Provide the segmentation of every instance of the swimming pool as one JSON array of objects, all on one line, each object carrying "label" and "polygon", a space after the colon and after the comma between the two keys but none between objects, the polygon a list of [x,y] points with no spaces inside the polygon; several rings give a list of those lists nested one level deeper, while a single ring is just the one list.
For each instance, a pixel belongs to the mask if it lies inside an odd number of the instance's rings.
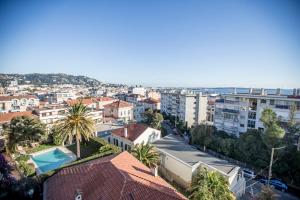
[{"label": "swimming pool", "polygon": [[57,148],[53,148],[45,151],[36,153],[31,155],[31,158],[33,162],[34,163],[38,174],[44,173],[54,169],[58,168],[64,164],[68,163],[76,159],[75,156],[76,155],[72,155],[73,153],[68,152],[67,153],[65,149]]}]

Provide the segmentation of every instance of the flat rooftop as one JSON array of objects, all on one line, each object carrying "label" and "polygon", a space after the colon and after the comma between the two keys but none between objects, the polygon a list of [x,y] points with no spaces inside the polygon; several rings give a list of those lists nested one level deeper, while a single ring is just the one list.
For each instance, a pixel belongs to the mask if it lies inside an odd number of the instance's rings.
[{"label": "flat rooftop", "polygon": [[238,166],[228,162],[228,161],[220,159],[214,156],[202,151],[200,151],[185,142],[180,136],[175,136],[177,135],[170,134],[161,139],[154,142],[153,145],[155,145],[158,149],[163,151],[177,158],[187,164],[191,166],[192,166],[200,162],[204,163],[224,173],[229,174],[234,168],[238,167]]}]

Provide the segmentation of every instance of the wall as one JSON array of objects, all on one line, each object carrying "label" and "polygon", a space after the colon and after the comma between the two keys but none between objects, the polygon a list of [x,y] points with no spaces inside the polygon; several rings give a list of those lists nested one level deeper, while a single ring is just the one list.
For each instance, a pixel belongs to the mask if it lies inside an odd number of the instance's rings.
[{"label": "wall", "polygon": [[146,143],[151,143],[161,138],[161,131],[154,129],[149,127],[149,128],[146,129],[143,134],[140,135],[134,142],[134,144],[141,144],[143,141],[146,145]]}]

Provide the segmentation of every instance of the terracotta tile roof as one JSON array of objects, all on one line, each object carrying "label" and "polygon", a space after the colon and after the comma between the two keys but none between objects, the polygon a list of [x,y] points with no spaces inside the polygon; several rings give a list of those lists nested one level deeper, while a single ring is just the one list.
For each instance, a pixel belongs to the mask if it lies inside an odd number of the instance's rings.
[{"label": "terracotta tile roof", "polygon": [[78,99],[74,100],[69,100],[65,102],[70,106],[76,105],[75,104],[80,102],[81,100],[82,102],[82,104],[87,105],[93,104],[94,102],[94,100],[92,99]]},{"label": "terracotta tile roof", "polygon": [[116,99],[109,97],[98,97],[100,98],[96,98],[95,100],[100,101],[112,101],[116,100]]},{"label": "terracotta tile roof", "polygon": [[13,99],[19,99],[19,100],[24,98],[26,99],[35,98],[33,99],[38,99],[36,96],[32,95],[22,95],[18,96],[0,96],[0,101],[9,101]]},{"label": "terracotta tile roof", "polygon": [[104,105],[105,108],[122,108],[133,107],[132,104],[129,103],[125,101],[119,100],[110,104]]},{"label": "terracotta tile roof", "polygon": [[146,99],[141,102],[143,102],[149,104],[155,104],[160,103],[160,100],[152,99],[154,98],[148,98],[150,99]]},{"label": "terracotta tile roof", "polygon": [[26,111],[22,112],[14,112],[10,113],[0,114],[0,123],[4,123],[9,122],[13,119],[11,118],[22,116],[30,116],[34,115],[32,113],[32,111]]},{"label": "terracotta tile roof", "polygon": [[148,127],[148,126],[141,124],[130,124],[128,125],[127,126],[127,137],[125,137],[124,132],[124,128],[119,128],[112,131],[112,134],[125,138],[131,141],[135,141],[141,134],[143,134]]},{"label": "terracotta tile roof", "polygon": [[146,199],[149,200],[155,200],[160,199],[165,200],[186,199],[183,195],[179,193],[170,185],[160,177],[152,175],[149,168],[144,165],[126,151],[119,154],[97,159],[89,162],[65,168],[61,170],[44,182],[44,199],[51,200],[61,199],[68,200],[74,200],[75,198],[76,191],[80,191],[82,194],[82,199],[97,200],[101,199],[106,200],[115,200],[124,199],[133,200],[131,199],[140,200]]}]

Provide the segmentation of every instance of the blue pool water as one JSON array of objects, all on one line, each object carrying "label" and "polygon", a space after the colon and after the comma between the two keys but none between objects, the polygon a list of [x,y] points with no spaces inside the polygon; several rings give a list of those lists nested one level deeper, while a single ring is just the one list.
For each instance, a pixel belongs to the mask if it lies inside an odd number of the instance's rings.
[{"label": "blue pool water", "polygon": [[53,150],[33,156],[32,155],[32,159],[36,164],[39,168],[42,173],[58,168],[64,164],[69,162],[72,160],[69,156],[58,149],[53,149]]}]

